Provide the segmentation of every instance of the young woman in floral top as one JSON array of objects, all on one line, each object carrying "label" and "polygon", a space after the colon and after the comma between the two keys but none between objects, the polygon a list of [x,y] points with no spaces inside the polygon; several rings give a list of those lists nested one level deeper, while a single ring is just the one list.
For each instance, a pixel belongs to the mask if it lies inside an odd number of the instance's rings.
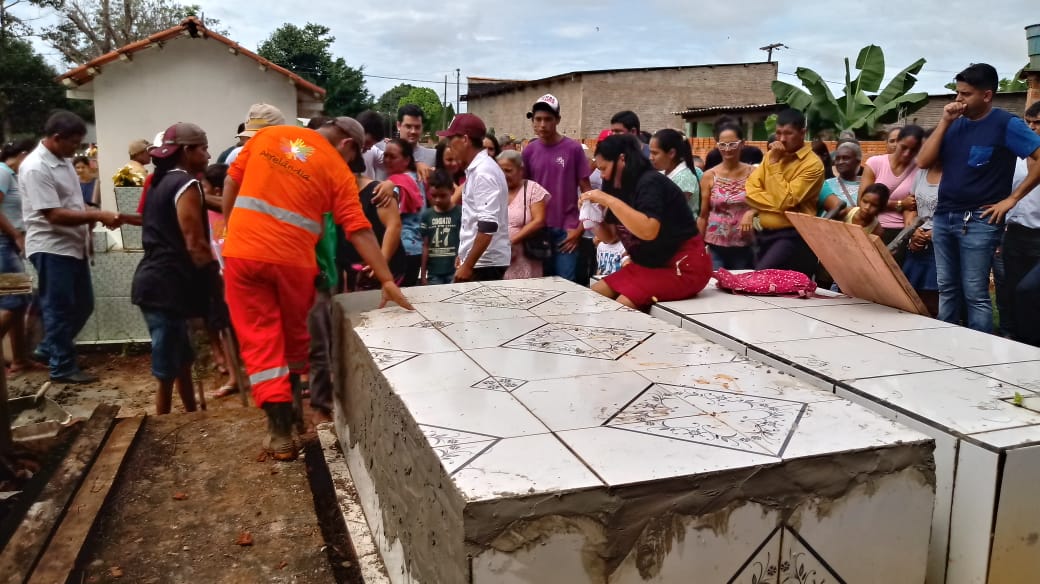
[{"label": "young woman in floral top", "polygon": [[727,124],[720,129],[718,147],[724,161],[706,172],[701,182],[702,201],[698,226],[708,245],[715,269],[722,268],[732,270],[753,268],[752,234],[750,224],[742,224],[742,220],[749,208],[746,202],[745,182],[755,168],[751,165],[741,162],[740,154],[743,143],[743,130],[735,124]]}]

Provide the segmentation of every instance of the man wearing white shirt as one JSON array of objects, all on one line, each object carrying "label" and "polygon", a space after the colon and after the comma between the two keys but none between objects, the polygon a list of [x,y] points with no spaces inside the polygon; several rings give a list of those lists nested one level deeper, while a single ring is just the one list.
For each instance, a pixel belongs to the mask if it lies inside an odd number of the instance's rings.
[{"label": "man wearing white shirt", "polygon": [[447,130],[438,133],[440,137],[448,138],[451,150],[466,167],[466,178],[462,198],[462,215],[459,251],[454,282],[501,280],[510,263],[511,248],[508,235],[508,188],[504,174],[496,162],[487,153],[483,146],[483,140],[486,134],[486,127],[480,118],[472,114],[460,114],[453,119]]},{"label": "man wearing white shirt", "polygon": [[[1011,324],[1011,332],[1014,340],[1040,347],[1040,186],[1031,191],[1009,211],[1006,217],[1006,230],[1002,245],[1005,268],[1005,284],[1010,295],[1011,313],[1008,317]],[[1033,131],[1040,135],[1040,101],[1032,104],[1025,112],[1024,119]],[[1032,161],[1020,159],[1017,163],[1012,188],[1016,189],[1027,177],[1030,164],[1038,164]]]}]

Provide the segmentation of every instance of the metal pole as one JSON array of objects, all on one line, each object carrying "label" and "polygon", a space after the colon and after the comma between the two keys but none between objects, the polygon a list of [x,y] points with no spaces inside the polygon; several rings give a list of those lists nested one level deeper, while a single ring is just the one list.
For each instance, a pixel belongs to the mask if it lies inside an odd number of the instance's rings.
[{"label": "metal pole", "polygon": [[446,116],[448,103],[447,100],[447,96],[448,76],[447,73],[444,77],[443,102],[442,103],[442,130],[445,130],[447,127],[448,121]]},{"label": "metal pole", "polygon": [[460,111],[460,70],[458,67],[456,70],[456,97],[455,112],[457,115]]}]

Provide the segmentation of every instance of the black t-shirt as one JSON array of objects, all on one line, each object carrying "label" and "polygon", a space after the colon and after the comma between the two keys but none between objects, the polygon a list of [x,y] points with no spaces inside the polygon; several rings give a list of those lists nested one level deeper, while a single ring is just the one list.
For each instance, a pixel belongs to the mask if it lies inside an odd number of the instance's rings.
[{"label": "black t-shirt", "polygon": [[190,197],[200,205],[201,227],[208,236],[208,229],[200,184],[196,179],[183,170],[173,170],[166,174],[158,184],[151,185],[145,203],[142,219],[142,240],[144,255],[138,265],[132,282],[131,297],[133,304],[145,308],[167,311],[187,318],[206,316],[209,310],[210,281],[207,269],[196,267],[190,257],[177,215],[177,201],[179,196]]},{"label": "black t-shirt", "polygon": [[[762,151],[758,147],[744,145],[741,150],[740,157],[741,162],[754,165],[761,164],[764,157]],[[717,147],[709,151],[705,158],[705,162],[704,171],[708,170],[722,163],[721,153]]]},{"label": "black t-shirt", "polygon": [[[365,216],[372,225],[373,233],[381,246],[386,229],[378,213],[378,207],[372,202],[376,189],[380,183],[376,181],[372,181],[359,192],[359,197]],[[345,236],[341,227],[337,227],[338,240],[337,261],[342,271],[350,271],[353,264],[361,264],[365,263],[356,249]],[[394,255],[388,263],[391,272],[396,278],[405,272],[405,254],[403,245],[399,245]]]},{"label": "black t-shirt", "polygon": [[695,219],[689,207],[684,193],[674,182],[662,173],[648,169],[638,180],[632,192],[618,192],[612,193],[635,210],[659,221],[661,225],[657,238],[651,241],[645,241],[637,238],[624,227],[612,212],[608,212],[605,221],[617,225],[619,236],[633,262],[646,267],[660,267],[665,266],[682,244],[698,233]]}]

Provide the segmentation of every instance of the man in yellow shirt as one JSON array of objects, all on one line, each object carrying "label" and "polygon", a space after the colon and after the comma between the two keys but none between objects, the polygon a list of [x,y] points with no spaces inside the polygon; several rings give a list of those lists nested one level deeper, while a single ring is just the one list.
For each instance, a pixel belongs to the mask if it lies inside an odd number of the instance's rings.
[{"label": "man in yellow shirt", "polygon": [[777,140],[770,144],[768,153],[762,163],[755,169],[746,182],[747,202],[751,208],[745,220],[758,219],[755,236],[758,249],[755,264],[756,269],[785,269],[798,271],[812,277],[816,270],[818,261],[815,255],[785,216],[786,210],[816,216],[818,198],[824,181],[824,166],[805,139],[806,133],[806,119],[802,113],[791,108],[778,113],[776,134]]}]

